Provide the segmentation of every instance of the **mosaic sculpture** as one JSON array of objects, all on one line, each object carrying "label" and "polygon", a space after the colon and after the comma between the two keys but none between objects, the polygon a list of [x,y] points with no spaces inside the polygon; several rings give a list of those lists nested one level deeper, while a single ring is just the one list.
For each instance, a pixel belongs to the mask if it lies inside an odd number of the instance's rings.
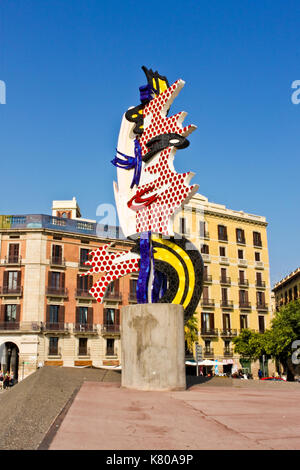
[{"label": "mosaic sculpture", "polygon": [[139,272],[137,287],[137,303],[154,303],[163,302],[183,305],[186,319],[193,315],[200,299],[202,291],[203,263],[199,251],[185,238],[173,232],[174,214],[198,191],[198,185],[189,185],[191,179],[194,175],[190,172],[180,174],[175,171],[173,162],[177,149],[184,149],[190,144],[186,137],[197,128],[193,125],[181,126],[187,113],[181,112],[172,116],[167,116],[172,103],[184,85],[184,81],[180,79],[170,86],[166,78],[142,66],[147,79],[147,84],[140,87],[140,104],[127,110],[123,117],[118,141],[117,154],[112,162],[117,168],[118,183],[114,182],[114,191],[120,224],[124,235],[136,243],[131,251],[113,251],[110,243],[90,253],[92,260],[85,263],[92,267],[86,274],[102,273],[89,292],[101,303],[108,285],[116,279],[130,273]]}]

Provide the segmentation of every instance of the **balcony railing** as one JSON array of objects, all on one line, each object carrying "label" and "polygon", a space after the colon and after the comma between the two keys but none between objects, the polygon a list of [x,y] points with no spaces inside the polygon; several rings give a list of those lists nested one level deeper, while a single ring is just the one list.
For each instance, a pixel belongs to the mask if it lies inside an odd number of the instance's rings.
[{"label": "balcony railing", "polygon": [[239,279],[239,281],[238,282],[240,287],[248,287],[249,285],[249,280],[247,279]]},{"label": "balcony railing", "polygon": [[8,295],[6,296],[15,295],[22,296],[23,290],[22,286],[17,286],[13,287],[7,286],[2,286],[4,287],[0,287],[0,294],[3,295]]},{"label": "balcony railing", "polygon": [[206,328],[202,328],[201,331],[201,336],[218,336],[218,330],[216,329]]},{"label": "balcony railing", "polygon": [[211,349],[204,349],[204,357],[208,358],[210,357],[214,357],[214,350],[210,348]]},{"label": "balcony railing", "polygon": [[225,357],[232,357],[233,355],[233,351],[234,350],[230,349],[225,348],[223,351],[224,358]]},{"label": "balcony railing", "polygon": [[228,258],[224,256],[220,256],[220,264],[229,265],[229,260]]},{"label": "balcony railing", "polygon": [[46,322],[42,323],[42,328],[41,326],[42,331],[50,331],[55,332],[53,331],[60,332],[65,332],[69,331],[68,325],[66,323],[60,322]]},{"label": "balcony railing", "polygon": [[104,300],[114,300],[121,301],[122,299],[122,293],[118,292],[106,292],[104,296]]},{"label": "balcony railing", "polygon": [[237,336],[237,329],[232,329],[228,328],[230,329],[223,329],[220,334],[221,336],[230,337]]},{"label": "balcony railing", "polygon": [[263,302],[261,303],[257,303],[257,310],[268,310],[268,304],[267,304]]},{"label": "balcony railing", "polygon": [[20,326],[20,323],[18,322],[11,321],[7,321],[5,322],[1,322],[0,325],[0,331],[4,331],[19,330]]},{"label": "balcony railing", "polygon": [[213,307],[215,306],[215,302],[214,299],[202,298],[202,305],[206,307]]},{"label": "balcony railing", "polygon": [[134,293],[129,293],[128,300],[130,301],[137,302],[137,296],[136,292]]},{"label": "balcony railing", "polygon": [[247,267],[248,263],[246,259],[243,259],[239,258],[238,261],[238,265],[243,267]]},{"label": "balcony railing", "polygon": [[231,278],[226,276],[221,276],[220,279],[220,284],[227,285],[231,285]]},{"label": "balcony railing", "polygon": [[10,255],[12,256],[6,256],[4,260],[4,264],[9,265],[21,265],[22,261],[22,258],[20,256],[16,256]]},{"label": "balcony railing", "polygon": [[251,303],[248,301],[240,301],[239,303],[239,307],[242,309],[251,309]]},{"label": "balcony railing", "polygon": [[221,303],[221,307],[224,308],[228,308],[232,309],[234,304],[233,305],[233,301],[229,300],[222,300]]},{"label": "balcony railing", "polygon": [[203,282],[208,283],[212,283],[212,275],[204,275],[203,280]]},{"label": "balcony railing", "polygon": [[97,331],[97,327],[95,324],[79,323],[75,323],[74,326],[74,330],[75,332],[79,332],[96,333]]},{"label": "balcony railing", "polygon": [[50,265],[53,266],[65,267],[65,259],[61,257],[53,256],[51,256],[50,261]]},{"label": "balcony railing", "polygon": [[75,292],[75,297],[92,298],[94,297],[90,294],[88,289],[76,289]]},{"label": "balcony railing", "polygon": [[120,325],[116,324],[117,325],[101,325],[101,333],[103,334],[112,333],[116,334],[120,333]]},{"label": "balcony railing", "polygon": [[61,287],[47,286],[46,291],[46,295],[51,296],[68,297],[68,289],[66,288]]},{"label": "balcony railing", "polygon": [[210,255],[206,253],[201,253],[202,258],[204,262],[210,262]]},{"label": "balcony railing", "polygon": [[256,287],[259,288],[266,288],[266,284],[265,281],[256,281]]},{"label": "balcony railing", "polygon": [[258,269],[264,269],[264,263],[261,261],[255,261],[255,268]]}]

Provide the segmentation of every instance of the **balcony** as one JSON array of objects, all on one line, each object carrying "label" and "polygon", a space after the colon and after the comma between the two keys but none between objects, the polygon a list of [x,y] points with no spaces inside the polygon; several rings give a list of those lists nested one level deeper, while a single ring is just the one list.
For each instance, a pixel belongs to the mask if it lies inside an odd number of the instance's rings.
[{"label": "balcony", "polygon": [[215,306],[215,302],[214,299],[202,298],[202,306],[207,307],[213,308]]},{"label": "balcony", "polygon": [[51,256],[50,261],[50,266],[52,267],[56,267],[65,268],[65,259],[61,257]]},{"label": "balcony", "polygon": [[256,288],[263,289],[267,288],[266,287],[266,285],[265,281],[256,281]]},{"label": "balcony", "polygon": [[4,287],[0,287],[0,295],[3,296],[22,296],[23,292],[23,290],[22,286],[17,286],[13,287],[7,286],[2,286]]},{"label": "balcony", "polygon": [[118,292],[106,292],[104,296],[104,300],[107,300],[120,301],[121,303],[122,299],[122,293]]},{"label": "balcony", "polygon": [[241,287],[249,287],[249,280],[247,279],[239,279],[238,284]]},{"label": "balcony", "polygon": [[210,256],[209,254],[205,253],[201,253],[201,256],[203,260],[203,262],[209,262],[211,261]]},{"label": "balcony", "polygon": [[218,330],[216,329],[207,328],[203,328],[202,330],[201,328],[201,336],[218,336]]},{"label": "balcony", "polygon": [[220,334],[223,337],[232,337],[237,336],[237,329],[232,329],[228,328],[230,329],[223,329]]},{"label": "balcony", "polygon": [[229,265],[229,260],[228,258],[224,256],[220,256],[219,261],[219,263],[225,265]]},{"label": "balcony", "polygon": [[4,260],[4,264],[6,265],[15,266],[20,266],[22,263],[22,258],[19,256],[6,256]]},{"label": "balcony", "polygon": [[212,275],[204,275],[203,280],[204,283],[212,283]]},{"label": "balcony", "polygon": [[1,322],[0,325],[0,331],[12,331],[19,330],[20,326],[20,324],[19,322],[11,321],[7,321],[5,322]]},{"label": "balcony", "polygon": [[89,290],[85,289],[75,289],[75,298],[80,298],[93,300],[94,298],[89,292]]},{"label": "balcony", "polygon": [[261,261],[255,261],[255,268],[258,269],[264,269],[264,263]]},{"label": "balcony", "polygon": [[247,309],[251,310],[251,303],[248,301],[240,301],[239,304],[240,309]]},{"label": "balcony", "polygon": [[204,357],[207,358],[214,358],[214,350],[210,348],[211,349],[204,349]]},{"label": "balcony", "polygon": [[247,267],[248,265],[248,264],[247,260],[243,259],[240,259],[239,257],[238,262],[238,266],[243,267]]},{"label": "balcony", "polygon": [[264,303],[257,303],[257,310],[266,311],[268,311],[268,304]]},{"label": "balcony", "polygon": [[47,287],[46,288],[46,295],[49,296],[59,297],[63,297],[67,298],[68,296],[68,290],[67,288],[59,287],[49,286]]},{"label": "balcony", "polygon": [[234,303],[233,305],[233,301],[229,300],[222,300],[221,303],[221,307],[225,309],[225,308],[232,309],[233,309]]},{"label": "balcony", "polygon": [[231,279],[230,277],[222,276],[220,278],[220,284],[225,285],[231,285]]},{"label": "balcony", "polygon": [[109,334],[107,335],[115,334],[119,335],[120,333],[120,325],[116,324],[117,325],[101,325],[101,334],[105,335]]},{"label": "balcony", "polygon": [[224,348],[223,353],[224,357],[233,357],[233,351],[232,349]]},{"label": "balcony", "polygon": [[69,332],[68,326],[66,323],[60,322],[44,322],[41,327],[41,331],[46,332],[51,332],[64,333]]},{"label": "balcony", "polygon": [[73,329],[74,333],[89,333],[89,334],[93,333],[97,333],[97,327],[95,324],[79,323],[75,323]]}]

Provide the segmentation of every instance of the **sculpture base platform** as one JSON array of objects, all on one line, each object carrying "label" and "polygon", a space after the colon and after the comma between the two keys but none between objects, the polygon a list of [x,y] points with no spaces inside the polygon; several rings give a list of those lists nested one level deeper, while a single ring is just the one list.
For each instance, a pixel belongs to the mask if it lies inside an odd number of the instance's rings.
[{"label": "sculpture base platform", "polygon": [[184,334],[184,308],[180,305],[161,303],[155,304],[137,304],[123,307],[121,316],[122,346],[122,387],[140,390],[154,390],[158,391],[171,390],[186,390],[185,357]]}]

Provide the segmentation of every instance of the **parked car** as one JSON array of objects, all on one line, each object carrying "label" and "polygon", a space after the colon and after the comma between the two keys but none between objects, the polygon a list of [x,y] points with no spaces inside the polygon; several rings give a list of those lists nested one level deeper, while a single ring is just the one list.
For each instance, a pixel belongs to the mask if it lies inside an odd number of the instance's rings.
[{"label": "parked car", "polygon": [[262,377],[260,380],[278,381],[287,381],[283,378],[279,377]]}]

